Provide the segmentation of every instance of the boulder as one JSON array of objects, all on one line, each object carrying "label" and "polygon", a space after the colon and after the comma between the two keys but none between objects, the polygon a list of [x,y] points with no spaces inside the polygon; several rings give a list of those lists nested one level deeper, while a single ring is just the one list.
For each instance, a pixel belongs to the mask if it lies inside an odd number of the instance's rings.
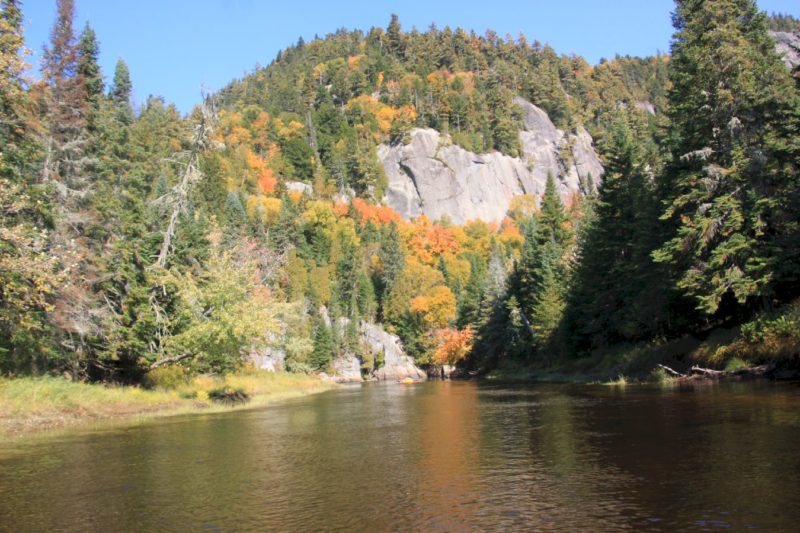
[{"label": "boulder", "polygon": [[563,198],[579,190],[590,173],[597,185],[603,173],[602,164],[594,149],[591,137],[582,126],[568,134],[556,128],[543,110],[521,98],[515,98],[513,102],[521,108],[523,117],[523,129],[520,134],[523,157],[511,157],[498,152],[475,154],[451,143],[450,138],[433,129],[419,128],[411,130],[408,143],[383,144],[378,147],[378,156],[386,172],[389,183],[384,201],[407,220],[423,214],[434,221],[446,216],[452,223],[460,224],[477,219],[496,223],[504,218],[514,196],[525,194],[539,196],[543,193],[548,173],[553,173]]}]

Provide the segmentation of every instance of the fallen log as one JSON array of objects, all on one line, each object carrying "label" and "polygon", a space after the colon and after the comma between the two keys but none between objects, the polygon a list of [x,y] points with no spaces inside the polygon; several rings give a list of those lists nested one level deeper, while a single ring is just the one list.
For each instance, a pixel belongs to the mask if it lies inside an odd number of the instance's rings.
[{"label": "fallen log", "polygon": [[773,363],[768,364],[728,371],[724,371],[705,368],[697,366],[692,366],[688,377],[704,377],[709,379],[732,378],[745,378],[768,377],[777,369]]},{"label": "fallen log", "polygon": [[685,377],[685,374],[680,373],[671,368],[667,366],[662,364],[658,364],[657,367],[662,369],[671,376],[680,378],[681,377]]},{"label": "fallen log", "polygon": [[708,377],[719,377],[724,375],[727,373],[724,371],[714,370],[712,369],[704,368],[697,366],[692,366],[690,372],[691,374],[707,376]]}]

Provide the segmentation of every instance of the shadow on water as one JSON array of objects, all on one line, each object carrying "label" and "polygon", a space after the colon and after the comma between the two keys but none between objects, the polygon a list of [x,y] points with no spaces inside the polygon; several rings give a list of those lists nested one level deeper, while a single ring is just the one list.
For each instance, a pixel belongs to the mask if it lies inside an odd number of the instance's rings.
[{"label": "shadow on water", "polygon": [[0,530],[331,530],[439,530],[530,529],[603,530],[757,528],[791,531],[800,520],[800,453],[800,390],[797,386],[745,383],[676,389],[642,386],[519,385],[434,382],[419,385],[369,384],[293,400],[266,409],[186,417],[97,433],[80,433],[28,443],[14,449],[0,447]]}]

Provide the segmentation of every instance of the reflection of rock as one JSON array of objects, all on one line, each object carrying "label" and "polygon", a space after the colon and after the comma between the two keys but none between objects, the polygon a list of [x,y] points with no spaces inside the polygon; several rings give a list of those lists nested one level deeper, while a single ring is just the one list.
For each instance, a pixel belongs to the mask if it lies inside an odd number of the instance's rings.
[{"label": "reflection of rock", "polygon": [[[383,365],[375,371],[372,377],[378,380],[398,380],[408,378],[417,380],[426,378],[425,372],[418,368],[411,357],[407,356],[403,350],[400,339],[395,335],[388,333],[378,324],[362,321],[360,325],[360,340],[365,350],[369,350],[375,362],[383,357]],[[361,363],[355,354],[345,354],[344,356],[338,357],[332,362],[333,379],[340,382],[346,382],[361,381]],[[344,334],[349,324],[349,319],[341,318],[336,322],[340,334]]]},{"label": "reflection of rock", "polygon": [[446,215],[453,223],[460,224],[470,220],[499,221],[505,216],[513,197],[521,194],[542,195],[548,173],[556,177],[563,197],[581,189],[582,182],[591,174],[597,185],[604,170],[588,133],[582,126],[569,135],[556,128],[544,111],[521,98],[515,98],[514,102],[523,111],[523,130],[519,133],[523,154],[521,158],[513,158],[500,153],[476,154],[450,143],[449,138],[432,129],[412,129],[409,144],[379,145],[378,155],[386,171],[389,184],[386,195],[386,202],[405,218],[412,218],[423,214],[434,221]]}]

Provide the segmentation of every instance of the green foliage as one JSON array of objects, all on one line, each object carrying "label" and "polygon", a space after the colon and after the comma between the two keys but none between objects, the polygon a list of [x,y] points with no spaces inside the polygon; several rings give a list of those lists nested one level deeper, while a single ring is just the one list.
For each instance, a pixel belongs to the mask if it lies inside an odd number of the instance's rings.
[{"label": "green foliage", "polygon": [[256,274],[257,265],[252,261],[215,247],[202,269],[196,272],[173,269],[163,274],[161,286],[175,286],[177,301],[168,325],[169,335],[163,341],[164,355],[168,357],[191,356],[191,366],[202,372],[228,372],[240,367],[248,350],[266,346],[266,336],[277,327],[274,314],[275,308],[267,304],[262,291],[251,283]]},{"label": "green foliage", "polygon": [[796,135],[798,95],[789,73],[774,52],[774,43],[767,33],[766,17],[758,12],[754,1],[710,2],[680,1],[675,17],[676,39],[672,47],[670,105],[670,148],[674,157],[664,185],[667,208],[662,217],[672,225],[672,235],[654,254],[654,258],[677,272],[676,287],[694,299],[699,310],[713,316],[727,299],[741,306],[757,298],[772,298],[775,292],[777,258],[783,259],[777,247],[790,235],[797,238],[796,213],[786,210],[796,195],[796,164],[786,164],[793,158],[797,162],[798,146],[787,142],[787,134]]},{"label": "green foliage", "polygon": [[313,338],[313,350],[310,355],[309,362],[310,366],[314,369],[323,370],[327,370],[333,358],[335,350],[334,336],[332,330],[324,322],[320,321],[314,331]]},{"label": "green foliage", "polygon": [[191,376],[187,369],[179,365],[167,365],[155,369],[147,373],[144,383],[148,388],[167,390],[176,390],[184,386],[188,383]]},{"label": "green foliage", "polygon": [[779,313],[765,313],[750,321],[742,325],[741,332],[741,337],[745,342],[754,344],[769,340],[786,339],[791,339],[800,340],[800,302],[794,302]]}]

